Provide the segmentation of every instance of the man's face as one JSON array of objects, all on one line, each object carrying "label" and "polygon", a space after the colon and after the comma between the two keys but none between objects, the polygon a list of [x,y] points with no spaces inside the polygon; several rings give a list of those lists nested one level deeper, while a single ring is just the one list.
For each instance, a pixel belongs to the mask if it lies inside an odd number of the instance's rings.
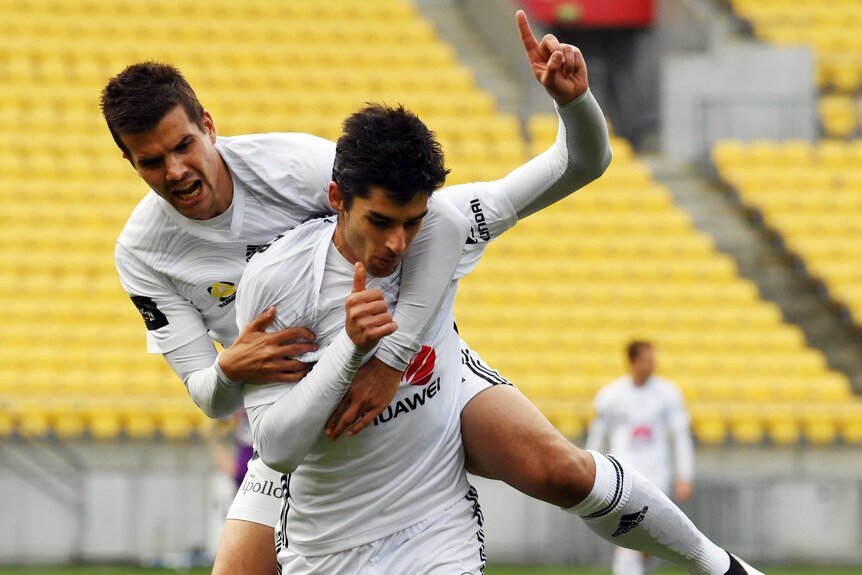
[{"label": "man's face", "polygon": [[385,278],[395,272],[405,253],[421,226],[424,217],[427,213],[430,194],[426,193],[417,194],[415,198],[407,204],[402,205],[390,199],[380,187],[372,186],[368,198],[354,197],[350,209],[345,209],[338,185],[333,182],[330,186],[330,203],[339,215],[339,229],[336,233],[335,241],[341,252],[351,261],[361,261],[372,276]]},{"label": "man's face", "polygon": [[656,364],[654,351],[652,347],[641,347],[638,354],[631,363],[633,375],[640,378],[647,378],[655,372]]},{"label": "man's face", "polygon": [[190,120],[183,106],[177,105],[165,115],[156,127],[149,131],[133,134],[120,134],[129,152],[123,156],[130,161],[141,178],[158,194],[167,201],[182,215],[191,219],[206,220],[221,214],[229,207],[232,197],[232,186],[226,169],[222,168],[221,160],[214,146],[216,135],[214,124],[208,112],[204,114],[203,129]]}]

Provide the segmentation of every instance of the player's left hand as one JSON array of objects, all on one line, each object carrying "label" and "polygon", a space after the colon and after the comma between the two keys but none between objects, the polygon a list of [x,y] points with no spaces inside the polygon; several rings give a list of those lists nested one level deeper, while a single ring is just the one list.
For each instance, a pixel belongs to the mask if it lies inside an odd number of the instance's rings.
[{"label": "player's left hand", "polygon": [[676,480],[674,488],[674,501],[684,502],[688,500],[692,497],[694,489],[692,481],[682,480]]},{"label": "player's left hand", "polygon": [[519,9],[515,15],[520,35],[533,74],[555,101],[560,105],[566,105],[582,95],[588,88],[588,77],[585,61],[579,49],[573,45],[561,43],[553,34],[545,35],[540,44],[535,38],[524,11]]},{"label": "player's left hand", "polygon": [[327,423],[325,433],[331,441],[336,441],[346,430],[348,438],[356,435],[368,425],[390,404],[398,389],[403,374],[375,357],[358,370],[351,385]]}]

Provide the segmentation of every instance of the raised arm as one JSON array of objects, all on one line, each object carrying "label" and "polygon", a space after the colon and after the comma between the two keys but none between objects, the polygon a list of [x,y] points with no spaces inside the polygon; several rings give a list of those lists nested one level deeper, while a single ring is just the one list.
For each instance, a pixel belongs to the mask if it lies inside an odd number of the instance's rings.
[{"label": "raised arm", "polygon": [[502,192],[507,195],[519,218],[528,216],[560,200],[601,176],[609,165],[612,157],[607,127],[602,111],[589,89],[586,63],[579,49],[569,44],[562,44],[552,35],[545,35],[540,44],[535,38],[523,11],[518,11],[516,15],[520,35],[529,62],[535,76],[553,99],[560,121],[556,141],[550,149],[514,171],[501,181]]}]

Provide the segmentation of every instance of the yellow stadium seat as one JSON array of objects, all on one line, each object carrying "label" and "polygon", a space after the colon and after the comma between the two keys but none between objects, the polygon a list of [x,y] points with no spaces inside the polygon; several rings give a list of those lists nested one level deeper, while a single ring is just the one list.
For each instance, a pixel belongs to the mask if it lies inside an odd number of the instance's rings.
[{"label": "yellow stadium seat", "polygon": [[770,439],[774,443],[784,445],[791,445],[797,443],[801,435],[795,406],[784,404],[768,405],[765,414],[767,432]]},{"label": "yellow stadium seat", "polygon": [[815,405],[807,405],[802,404],[802,421],[805,437],[808,442],[816,445],[831,444],[836,440],[838,432],[838,414],[834,408]]},{"label": "yellow stadium seat", "polygon": [[693,406],[692,411],[693,420],[692,425],[693,431],[695,436],[700,443],[710,445],[722,444],[726,440],[727,434],[727,429],[725,423],[725,413],[721,406],[717,404],[700,404]]}]

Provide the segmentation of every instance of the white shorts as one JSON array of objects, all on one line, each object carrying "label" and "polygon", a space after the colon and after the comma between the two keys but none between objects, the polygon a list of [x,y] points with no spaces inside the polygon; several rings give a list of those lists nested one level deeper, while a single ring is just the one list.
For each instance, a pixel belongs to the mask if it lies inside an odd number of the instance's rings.
[{"label": "white shorts", "polygon": [[235,496],[227,515],[226,519],[247,521],[273,527],[277,524],[284,491],[282,484],[282,474],[266,466],[255,452],[254,456],[249,460],[245,477]]},{"label": "white shorts", "polygon": [[[240,520],[266,525],[274,528],[278,522],[282,495],[281,482],[282,474],[269,468],[256,455],[249,461],[247,473],[228,512],[227,519]],[[465,342],[461,339],[462,371],[462,380],[459,401],[459,409],[463,409],[469,401],[482,391],[494,385],[512,385],[495,370],[488,366],[475,351],[469,348]]]},{"label": "white shorts", "polygon": [[278,557],[283,573],[294,575],[307,575],[325,573],[333,573],[349,575],[480,575],[485,567],[484,536],[482,529],[483,520],[475,488],[471,487],[466,497],[439,514],[408,528],[373,542],[330,555],[304,557],[292,553],[289,546],[279,551]]},{"label": "white shorts", "polygon": [[459,399],[459,409],[463,410],[469,401],[482,391],[495,385],[513,385],[496,370],[487,365],[475,351],[468,347],[466,342],[460,340],[462,363],[462,381]]}]

